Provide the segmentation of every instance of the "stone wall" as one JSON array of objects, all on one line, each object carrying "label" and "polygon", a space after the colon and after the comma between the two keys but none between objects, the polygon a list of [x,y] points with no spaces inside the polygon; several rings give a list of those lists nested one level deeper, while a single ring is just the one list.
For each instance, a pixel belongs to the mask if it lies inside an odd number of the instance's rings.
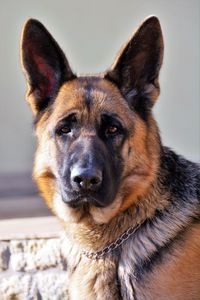
[{"label": "stone wall", "polygon": [[59,238],[37,239],[14,240],[8,241],[0,241],[0,300],[59,300],[67,300],[68,298],[67,288],[68,284],[68,278],[66,268],[67,266],[66,259],[63,254],[63,239],[58,237]]}]

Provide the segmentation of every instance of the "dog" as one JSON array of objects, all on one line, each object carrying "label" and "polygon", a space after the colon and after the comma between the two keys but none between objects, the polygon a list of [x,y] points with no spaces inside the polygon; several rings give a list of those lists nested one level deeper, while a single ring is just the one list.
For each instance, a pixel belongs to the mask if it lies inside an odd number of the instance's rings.
[{"label": "dog", "polygon": [[99,75],[78,76],[72,70],[63,52],[49,32],[38,20],[30,19],[24,26],[21,43],[21,52],[22,64],[28,85],[27,99],[33,111],[37,145],[33,175],[47,204],[63,223],[66,233],[69,280],[69,299],[90,300],[122,299],[129,300],[200,300],[200,170],[199,165],[189,161],[162,145],[157,124],[153,116],[152,109],[160,93],[159,74],[163,58],[163,39],[159,20],[153,16],[146,19],[124,47],[110,69]]}]

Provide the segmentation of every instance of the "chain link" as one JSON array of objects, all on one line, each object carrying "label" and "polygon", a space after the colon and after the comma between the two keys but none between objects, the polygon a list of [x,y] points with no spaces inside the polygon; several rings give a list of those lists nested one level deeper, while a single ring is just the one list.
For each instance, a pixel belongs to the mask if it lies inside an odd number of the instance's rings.
[{"label": "chain link", "polygon": [[107,246],[106,246],[102,249],[96,252],[94,252],[86,251],[86,250],[82,252],[87,258],[94,259],[94,260],[102,258],[102,257],[111,252],[120,246],[133,234],[137,231],[142,224],[138,224],[138,225],[128,228],[118,239]]}]

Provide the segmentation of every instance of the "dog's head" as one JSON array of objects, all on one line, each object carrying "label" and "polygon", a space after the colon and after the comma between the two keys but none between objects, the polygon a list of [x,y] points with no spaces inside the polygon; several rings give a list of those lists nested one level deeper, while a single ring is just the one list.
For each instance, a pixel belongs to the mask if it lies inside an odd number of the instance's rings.
[{"label": "dog's head", "polygon": [[97,223],[106,223],[117,214],[128,207],[146,191],[153,181],[157,170],[159,151],[159,139],[156,126],[150,110],[159,94],[158,77],[163,55],[163,43],[160,25],[157,17],[150,17],[141,25],[132,38],[126,45],[110,70],[99,76],[77,76],[73,73],[65,56],[54,39],[41,23],[35,20],[29,20],[24,27],[22,38],[22,62],[29,88],[27,98],[34,115],[38,146],[35,159],[34,176],[48,204],[58,216],[67,222],[73,217],[76,221],[86,216]]}]

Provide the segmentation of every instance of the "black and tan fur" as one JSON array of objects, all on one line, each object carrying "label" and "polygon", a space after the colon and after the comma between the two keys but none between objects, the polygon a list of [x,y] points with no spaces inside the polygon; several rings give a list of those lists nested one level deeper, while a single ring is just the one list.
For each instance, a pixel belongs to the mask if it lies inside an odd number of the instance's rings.
[{"label": "black and tan fur", "polygon": [[[22,37],[22,62],[29,88],[27,98],[35,118],[35,129],[38,142],[34,168],[34,177],[47,204],[62,221],[65,226],[68,244],[66,250],[70,280],[69,291],[70,299],[88,300],[92,299],[159,300],[200,300],[200,173],[199,166],[185,159],[162,145],[157,126],[152,113],[152,108],[160,92],[158,78],[163,56],[163,41],[159,20],[155,17],[150,17],[141,25],[132,38],[123,49],[111,69],[102,74],[94,76],[78,76],[73,73],[61,49],[42,24],[35,20],[30,20],[26,23]],[[90,259],[83,255],[83,250],[97,251],[115,240],[130,227],[141,224],[138,230],[117,249],[97,260]]]}]

